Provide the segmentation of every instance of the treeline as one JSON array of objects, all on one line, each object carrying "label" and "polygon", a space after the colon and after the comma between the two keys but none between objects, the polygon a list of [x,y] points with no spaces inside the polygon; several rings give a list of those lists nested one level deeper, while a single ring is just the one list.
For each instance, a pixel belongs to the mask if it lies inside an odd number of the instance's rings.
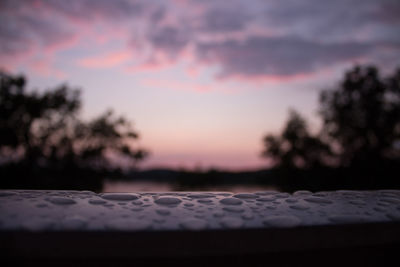
[{"label": "treeline", "polygon": [[293,190],[301,188],[322,189],[352,188],[356,189],[399,188],[400,182],[400,69],[387,77],[381,77],[377,68],[370,66],[357,66],[346,73],[343,80],[334,88],[323,90],[320,95],[320,102],[319,114],[322,120],[322,126],[318,133],[314,134],[308,129],[307,122],[297,111],[292,110],[285,126],[279,135],[265,135],[263,156],[273,160],[276,174],[280,176],[281,186],[286,190]]},{"label": "treeline", "polygon": [[175,184],[177,189],[194,190],[222,184],[256,184],[271,185],[286,191],[304,189],[313,190],[400,188],[400,75],[400,69],[383,78],[376,67],[370,66],[358,66],[348,71],[336,87],[324,90],[320,94],[320,105],[318,113],[322,122],[318,132],[313,133],[309,130],[306,119],[294,110],[290,111],[288,120],[279,135],[265,135],[263,156],[273,161],[273,169],[239,173],[214,170],[200,172],[183,170],[141,171],[136,170],[137,163],[146,158],[149,153],[136,145],[139,136],[132,126],[131,122],[122,116],[117,116],[110,110],[91,120],[83,120],[80,115],[82,104],[79,91],[64,85],[41,92],[36,90],[26,91],[26,78],[0,72],[0,188],[32,188],[101,190],[104,177],[120,179],[161,181],[165,179]]},{"label": "treeline", "polygon": [[[103,175],[120,175],[121,167],[132,168],[148,155],[146,151],[135,146],[138,135],[128,120],[122,116],[117,116],[110,110],[91,120],[85,121],[79,117],[82,104],[79,90],[64,85],[47,90],[41,93],[35,90],[28,92],[25,87],[26,81],[23,76],[14,76],[1,71],[0,78],[0,183],[2,188],[96,188],[101,187]],[[119,163],[123,161],[123,166]]]}]

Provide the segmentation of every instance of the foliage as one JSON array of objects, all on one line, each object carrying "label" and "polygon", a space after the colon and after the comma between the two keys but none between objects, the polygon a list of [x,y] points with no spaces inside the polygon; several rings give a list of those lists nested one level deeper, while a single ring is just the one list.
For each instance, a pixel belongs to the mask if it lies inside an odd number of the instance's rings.
[{"label": "foliage", "polygon": [[344,79],[338,87],[333,90],[326,90],[322,92],[320,99],[323,124],[322,134],[327,137],[327,141],[334,142],[338,147],[338,156],[342,165],[347,166],[358,164],[373,164],[380,161],[388,160],[399,158],[400,152],[398,145],[400,140],[400,69],[393,75],[385,79],[381,78],[378,71],[375,67],[368,66],[366,67],[357,67],[347,72]]},{"label": "foliage", "polygon": [[276,164],[286,168],[301,168],[308,169],[318,167],[326,164],[326,162],[330,159],[331,155],[329,147],[325,144],[317,137],[312,136],[309,132],[306,121],[295,111],[293,109],[290,113],[289,119],[280,136],[268,135],[264,138],[264,142],[266,149],[263,153],[264,156],[272,158]]},{"label": "foliage", "polygon": [[356,167],[361,165],[380,168],[387,162],[398,161],[400,156],[400,69],[387,78],[381,78],[377,69],[372,66],[361,67],[357,66],[346,73],[344,79],[336,88],[322,91],[320,98],[320,112],[323,122],[320,134],[316,136],[311,136],[307,128],[306,122],[298,113],[291,111],[289,119],[282,133],[278,136],[269,134],[264,139],[264,156],[272,158],[279,167],[305,169],[317,166]]},{"label": "foliage", "polygon": [[126,167],[132,167],[137,162],[145,158],[148,152],[133,146],[139,135],[133,130],[130,122],[123,117],[116,117],[112,111],[108,111],[93,120],[86,122],[79,118],[80,109],[82,105],[79,90],[71,89],[66,85],[40,93],[36,91],[27,92],[25,88],[26,82],[24,76],[13,76],[6,73],[0,73],[0,152],[2,164],[13,163],[22,164],[27,167],[54,168],[62,169],[69,168],[84,168],[96,170],[114,169],[121,166],[111,163],[110,159],[124,160]]}]

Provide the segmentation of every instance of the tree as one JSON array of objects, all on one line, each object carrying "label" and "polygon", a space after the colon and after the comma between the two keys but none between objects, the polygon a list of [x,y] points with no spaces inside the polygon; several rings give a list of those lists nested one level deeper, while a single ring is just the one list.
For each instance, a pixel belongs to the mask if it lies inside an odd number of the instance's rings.
[{"label": "tree", "polygon": [[323,91],[320,97],[321,106],[320,111],[323,121],[322,135],[332,144],[336,145],[337,149],[337,155],[342,166],[369,165],[376,165],[381,162],[398,159],[400,158],[400,149],[399,145],[400,137],[400,69],[387,78],[381,78],[377,69],[372,66],[367,66],[363,67],[357,66],[346,73],[343,81],[336,88]]},{"label": "tree", "polygon": [[87,168],[95,170],[104,169],[114,169],[121,166],[111,163],[112,159],[124,160],[126,166],[133,166],[147,156],[147,151],[133,146],[139,135],[133,130],[130,122],[123,117],[115,117],[112,111],[108,111],[102,115],[88,122],[82,121],[79,117],[81,103],[79,90],[71,89],[65,85],[40,93],[34,91],[29,93],[25,89],[25,78],[21,76],[14,76],[1,72],[0,77],[0,149],[1,163],[5,164],[15,162],[30,167],[53,168],[64,169],[68,167]]},{"label": "tree", "polygon": [[326,165],[331,156],[329,146],[325,144],[317,137],[312,136],[309,132],[306,121],[296,111],[292,110],[290,113],[288,121],[280,136],[276,136],[269,134],[264,139],[265,152],[264,150],[263,155],[265,157],[272,158],[273,160],[278,166],[290,169],[298,168],[309,169]]},{"label": "tree", "polygon": [[274,160],[277,173],[280,178],[280,186],[288,190],[309,189],[314,191],[344,188],[357,189],[399,188],[400,154],[400,69],[383,79],[376,68],[372,66],[357,66],[346,73],[342,81],[335,87],[321,92],[319,113],[322,118],[322,127],[318,135],[314,136],[310,135],[307,129],[306,121],[297,113],[292,111],[284,129],[280,135],[267,135],[264,139],[264,156]]}]

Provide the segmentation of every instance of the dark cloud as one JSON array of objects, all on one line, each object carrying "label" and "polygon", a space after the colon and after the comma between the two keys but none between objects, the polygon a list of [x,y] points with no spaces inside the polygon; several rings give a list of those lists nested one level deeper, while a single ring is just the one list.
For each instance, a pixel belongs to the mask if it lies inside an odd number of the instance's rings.
[{"label": "dark cloud", "polygon": [[1,9],[0,14],[0,54],[14,54],[23,53],[27,51],[36,44],[39,44],[44,47],[49,47],[60,43],[70,38],[74,34],[58,23],[57,18],[50,20],[44,19],[36,13],[27,14],[22,16],[16,16],[19,14],[15,14],[15,10],[8,12],[4,12],[7,10]]},{"label": "dark cloud", "polygon": [[385,39],[381,32],[386,31],[386,37],[392,40],[395,34],[400,42],[399,26],[400,28],[400,1],[396,0],[340,0],[330,1],[308,0],[290,0],[286,1],[272,1],[264,6],[262,15],[267,26],[281,29],[287,34],[298,34],[304,37],[321,40],[336,41],[367,40],[373,41]]},{"label": "dark cloud", "polygon": [[178,28],[170,26],[155,28],[150,32],[148,37],[150,42],[152,43],[153,47],[166,53],[171,56],[176,56],[188,43],[190,39],[188,33],[183,29]]},{"label": "dark cloud", "polygon": [[64,1],[60,0],[44,1],[39,0],[33,1],[16,1],[6,0],[0,2],[0,55],[3,56],[10,53],[23,53],[35,47],[41,49],[45,49],[68,41],[79,33],[79,29],[76,28],[76,23],[82,22],[87,24],[94,23],[96,19],[104,23],[114,23],[123,19],[130,19],[135,15],[141,14],[144,10],[141,3],[137,1],[121,0],[108,1],[106,0],[78,0]]},{"label": "dark cloud", "polygon": [[103,19],[126,19],[131,17],[142,13],[145,6],[145,2],[141,1],[127,0],[111,0],[113,1],[105,0],[70,0],[66,1],[62,0],[54,0],[50,1],[44,1],[40,3],[45,6],[51,9],[56,12],[60,13],[65,16],[72,18],[86,21],[91,20],[98,18]]},{"label": "dark cloud", "polygon": [[226,32],[244,30],[246,23],[250,21],[251,17],[246,13],[244,9],[238,9],[229,7],[231,8],[212,8],[207,11],[202,19],[202,23],[198,29],[208,32]]},{"label": "dark cloud", "polygon": [[221,77],[227,77],[237,75],[247,76],[276,75],[288,76],[303,73],[313,72],[319,68],[364,56],[370,51],[371,47],[370,45],[358,43],[349,43],[327,44],[313,42],[297,38],[286,38],[251,37],[245,41],[237,41],[233,40],[220,43],[215,43],[199,44],[197,54],[199,59],[207,62],[219,64],[222,68]]},{"label": "dark cloud", "polygon": [[[94,25],[108,25],[107,29],[122,29],[126,34],[126,45],[131,49],[149,56],[148,60],[157,60],[154,55],[161,52],[172,58],[179,58],[180,52],[192,43],[197,60],[221,66],[220,75],[226,77],[237,75],[252,77],[262,75],[295,75],[301,73],[309,73],[321,68],[363,57],[375,60],[381,53],[399,63],[399,47],[393,44],[400,43],[400,0],[340,0],[332,1],[310,0],[290,0],[248,1],[242,0],[220,1],[203,1],[193,0],[186,5],[173,5],[166,1],[104,0],[51,0],[22,1],[2,0],[0,4],[0,56],[21,54],[29,50],[47,48],[64,42],[79,35],[84,26],[87,32]],[[189,8],[193,4],[196,8]]]}]

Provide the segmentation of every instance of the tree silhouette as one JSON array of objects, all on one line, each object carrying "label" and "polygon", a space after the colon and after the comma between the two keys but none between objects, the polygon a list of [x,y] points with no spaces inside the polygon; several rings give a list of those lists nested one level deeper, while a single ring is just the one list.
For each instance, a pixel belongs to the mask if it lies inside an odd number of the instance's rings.
[{"label": "tree silhouette", "polygon": [[288,121],[280,136],[268,135],[264,138],[265,151],[263,152],[263,156],[272,158],[278,166],[291,169],[298,168],[309,169],[325,165],[328,160],[330,159],[331,155],[329,147],[318,138],[313,136],[309,133],[306,121],[302,118],[298,112],[291,110]]},{"label": "tree silhouette", "polygon": [[[304,181],[315,188],[322,176],[331,178],[331,184],[336,188],[343,186],[354,188],[372,188],[390,186],[399,186],[399,182],[393,173],[398,173],[400,164],[400,70],[386,78],[381,78],[377,69],[372,66],[356,66],[345,74],[343,81],[335,88],[322,91],[320,97],[320,114],[322,118],[322,126],[319,135],[313,136],[308,132],[306,122],[296,111],[291,111],[289,118],[284,129],[280,135],[267,135],[264,139],[264,157],[272,158],[277,168],[281,169],[286,183],[299,183],[294,176],[303,175]],[[299,172],[299,170],[307,170],[307,172]]]},{"label": "tree silhouette", "polygon": [[85,122],[79,119],[79,112],[82,104],[80,98],[79,90],[71,89],[65,85],[40,93],[34,91],[29,93],[25,89],[25,78],[21,76],[14,76],[0,72],[0,162],[4,165],[10,163],[18,163],[30,168],[54,168],[58,169],[75,168],[83,168],[96,170],[114,169],[121,166],[111,163],[112,158],[124,160],[126,166],[131,167],[137,162],[145,158],[147,154],[145,150],[133,147],[134,141],[138,138],[138,134],[133,130],[130,122],[123,117],[116,117],[110,110],[91,121]]},{"label": "tree silhouette", "polygon": [[364,67],[356,67],[346,73],[344,79],[336,89],[323,91],[320,97],[321,106],[320,111],[323,121],[322,135],[330,142],[336,146],[339,159],[342,166],[350,166],[363,164],[367,165],[371,164],[375,165],[380,162],[395,159],[399,159],[400,123],[400,69],[396,71],[393,75],[387,78],[381,78],[377,69],[371,65]]}]

